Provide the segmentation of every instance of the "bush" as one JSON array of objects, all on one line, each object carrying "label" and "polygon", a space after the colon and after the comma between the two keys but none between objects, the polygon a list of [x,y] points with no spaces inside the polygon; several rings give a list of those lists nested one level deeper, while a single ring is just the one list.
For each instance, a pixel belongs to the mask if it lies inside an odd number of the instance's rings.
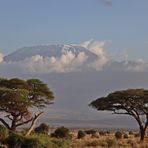
[{"label": "bush", "polygon": [[77,136],[78,139],[84,138],[86,135],[86,133],[84,131],[80,130],[79,129]]},{"label": "bush", "polygon": [[93,140],[95,141],[90,141],[86,142],[85,146],[88,147],[95,147],[99,146],[99,141],[97,140]]},{"label": "bush", "polygon": [[19,135],[15,133],[10,133],[10,135],[5,139],[4,143],[8,145],[9,148],[20,147],[21,147],[24,142],[25,139],[26,138],[21,135]]},{"label": "bush", "polygon": [[69,129],[62,126],[62,127],[57,128],[54,133],[51,134],[52,137],[61,138],[70,138]]},{"label": "bush", "polygon": [[115,140],[113,139],[106,138],[108,139],[106,139],[107,147],[109,148],[110,147],[114,147],[116,144]]},{"label": "bush", "polygon": [[39,140],[38,138],[26,138],[21,147],[22,148],[39,148],[43,147],[43,146]]},{"label": "bush", "polygon": [[0,125],[0,142],[3,142],[6,138],[8,135],[8,129],[6,128],[2,125]]},{"label": "bush", "polygon": [[110,135],[112,133],[110,131],[106,131],[106,134]]},{"label": "bush", "polygon": [[125,139],[129,138],[128,134],[124,134],[123,138]]},{"label": "bush", "polygon": [[52,146],[48,148],[69,148],[70,146],[70,141],[69,140],[61,139],[54,139],[50,142],[52,142]]},{"label": "bush", "polygon": [[44,123],[40,124],[37,128],[36,127],[34,131],[38,133],[48,134],[49,133],[49,129],[50,129],[49,125],[45,124],[47,123]]},{"label": "bush", "polygon": [[122,132],[118,131],[115,133],[116,140],[117,139],[121,139],[122,137]]},{"label": "bush", "polygon": [[92,133],[91,138],[99,138],[99,134],[95,133],[97,134],[93,134]]},{"label": "bush", "polygon": [[51,137],[44,135],[46,134],[36,134],[29,136],[25,137],[27,136],[23,136],[19,134],[14,133],[10,133],[9,137],[5,139],[7,140],[4,141],[4,143],[8,145],[9,148],[46,148],[51,145],[51,140],[49,138]]},{"label": "bush", "polygon": [[99,131],[100,136],[105,136],[106,134],[106,132],[104,131]]},{"label": "bush", "polygon": [[86,130],[85,133],[87,134],[91,134],[92,135],[96,134],[96,131],[94,130]]},{"label": "bush", "polygon": [[129,135],[134,135],[134,132],[133,131],[129,131]]},{"label": "bush", "polygon": [[136,137],[140,137],[140,133],[135,133],[134,136]]}]

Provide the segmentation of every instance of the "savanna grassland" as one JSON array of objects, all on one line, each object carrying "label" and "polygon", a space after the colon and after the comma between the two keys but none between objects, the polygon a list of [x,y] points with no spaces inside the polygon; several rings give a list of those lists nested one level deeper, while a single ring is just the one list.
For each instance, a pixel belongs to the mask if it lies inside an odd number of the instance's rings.
[{"label": "savanna grassland", "polygon": [[148,138],[146,135],[144,142],[140,142],[140,136],[138,132],[133,130],[129,131],[119,130],[109,130],[89,129],[90,130],[82,129],[83,130],[75,129],[76,130],[66,128],[64,127],[59,127],[55,129],[51,129],[47,124],[44,123],[34,129],[34,130],[28,137],[26,134],[27,129],[22,129],[21,131],[13,132],[9,131],[1,125],[0,130],[0,141],[1,143],[0,148],[148,148]]}]

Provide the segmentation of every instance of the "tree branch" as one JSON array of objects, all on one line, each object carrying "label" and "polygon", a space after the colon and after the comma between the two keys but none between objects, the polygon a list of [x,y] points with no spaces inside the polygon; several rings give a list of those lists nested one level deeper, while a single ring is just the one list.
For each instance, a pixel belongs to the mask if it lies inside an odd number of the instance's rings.
[{"label": "tree branch", "polygon": [[12,115],[6,115],[5,117],[9,118],[11,121],[13,120],[10,116]]},{"label": "tree branch", "polygon": [[34,119],[32,118],[24,122],[16,124],[16,127],[26,124],[32,121]]},{"label": "tree branch", "polygon": [[10,129],[10,127],[1,117],[0,120],[6,128]]},{"label": "tree branch", "polygon": [[33,118],[32,123],[26,135],[26,136],[30,135],[30,134],[34,128],[37,120],[42,113],[43,115],[43,112],[41,112],[37,115],[35,115],[34,120]]}]

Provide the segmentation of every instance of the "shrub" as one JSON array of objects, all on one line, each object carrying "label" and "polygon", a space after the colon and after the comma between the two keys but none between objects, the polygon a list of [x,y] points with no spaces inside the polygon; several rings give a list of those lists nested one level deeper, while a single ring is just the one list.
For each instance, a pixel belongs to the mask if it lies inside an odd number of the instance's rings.
[{"label": "shrub", "polygon": [[93,140],[95,141],[90,141],[86,142],[85,146],[88,147],[95,147],[99,146],[99,141],[97,140]]},{"label": "shrub", "polygon": [[96,134],[96,131],[94,130],[86,130],[85,133],[88,134],[92,134],[90,135]]},{"label": "shrub", "polygon": [[104,131],[99,131],[100,136],[105,136],[106,134],[106,132]]},{"label": "shrub", "polygon": [[133,131],[129,131],[129,135],[134,135],[134,132]]},{"label": "shrub", "polygon": [[25,139],[26,138],[21,135],[19,135],[15,133],[10,133],[10,135],[5,139],[4,143],[7,144],[9,148],[20,147],[21,147]]},{"label": "shrub", "polygon": [[80,139],[85,137],[86,135],[87,134],[83,131],[79,130],[78,133],[77,138]]},{"label": "shrub", "polygon": [[107,132],[105,133],[109,135],[111,132],[109,131],[105,131]]},{"label": "shrub", "polygon": [[122,132],[118,131],[115,133],[116,140],[117,139],[121,139],[122,137]]},{"label": "shrub", "polygon": [[94,138],[99,138],[99,134],[95,133],[97,134],[92,134],[91,137]]},{"label": "shrub", "polygon": [[37,128],[36,127],[34,131],[38,133],[48,134],[49,133],[49,129],[50,129],[49,125],[45,124],[47,123],[44,123],[40,124]]},{"label": "shrub", "polygon": [[135,133],[134,136],[136,137],[140,137],[140,133]]},{"label": "shrub", "polygon": [[21,147],[22,148],[41,148],[42,146],[42,145],[38,138],[26,138]]},{"label": "shrub", "polygon": [[52,139],[51,142],[52,142],[52,146],[48,148],[69,148],[70,146],[70,141],[69,140],[61,139]]},{"label": "shrub", "polygon": [[0,142],[4,141],[8,135],[8,129],[6,128],[2,125],[0,125]]},{"label": "shrub", "polygon": [[54,133],[51,134],[52,137],[61,138],[70,138],[69,129],[62,126],[62,127],[57,128]]},{"label": "shrub", "polygon": [[125,139],[129,138],[128,134],[124,134],[123,138]]},{"label": "shrub", "polygon": [[107,147],[109,148],[110,147],[114,147],[116,144],[115,140],[113,139],[108,138],[106,139]]}]

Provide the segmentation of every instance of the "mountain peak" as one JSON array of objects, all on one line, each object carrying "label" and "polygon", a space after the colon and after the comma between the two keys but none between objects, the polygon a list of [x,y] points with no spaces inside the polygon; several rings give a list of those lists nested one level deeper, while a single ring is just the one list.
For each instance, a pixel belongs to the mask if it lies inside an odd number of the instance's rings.
[{"label": "mountain peak", "polygon": [[96,55],[88,50],[88,49],[84,47],[79,45],[65,44],[50,44],[46,45],[38,45],[34,46],[26,47],[21,48],[10,54],[4,57],[4,61],[21,61],[26,59],[27,58],[31,58],[33,56],[39,55],[45,57],[59,57],[63,54],[67,52],[71,52],[73,54],[77,55],[81,52],[83,52],[87,55],[92,58],[96,58]]}]

